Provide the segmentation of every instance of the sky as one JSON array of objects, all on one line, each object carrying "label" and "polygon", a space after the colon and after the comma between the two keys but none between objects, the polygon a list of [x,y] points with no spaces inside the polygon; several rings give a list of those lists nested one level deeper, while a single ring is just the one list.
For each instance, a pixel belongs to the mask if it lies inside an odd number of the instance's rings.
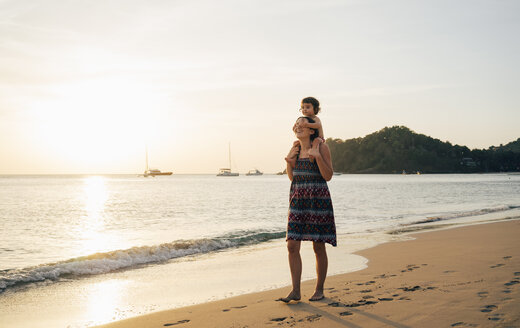
[{"label": "sky", "polygon": [[232,169],[241,173],[257,168],[267,173],[280,172],[285,166],[284,158],[295,138],[291,128],[298,116],[301,99],[310,95],[320,100],[324,137],[346,139],[364,136],[388,126],[404,125],[417,132],[474,149],[505,144],[520,137],[520,64],[520,2],[504,0],[431,0],[296,1],[210,0],[114,0],[110,1],[0,0],[0,174],[136,174],[144,172],[147,148],[151,167],[180,174],[199,173],[217,173],[219,168],[228,166],[228,146],[231,145]]}]

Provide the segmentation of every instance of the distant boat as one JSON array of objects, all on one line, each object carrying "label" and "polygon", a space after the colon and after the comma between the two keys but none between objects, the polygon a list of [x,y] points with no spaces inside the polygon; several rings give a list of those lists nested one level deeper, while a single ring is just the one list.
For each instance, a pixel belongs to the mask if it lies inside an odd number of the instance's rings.
[{"label": "distant boat", "polygon": [[247,175],[245,176],[256,176],[263,175],[263,172],[262,172],[257,169],[253,169],[255,170],[251,170],[245,174]]},{"label": "distant boat", "polygon": [[163,175],[172,175],[172,172],[161,172],[161,171],[157,169],[153,169],[149,168],[148,163],[148,152],[146,147],[146,169],[143,175],[145,177],[151,176],[153,177]]},{"label": "distant boat", "polygon": [[229,163],[229,168],[220,168],[219,173],[216,175],[219,176],[229,176],[227,177],[234,176],[239,176],[239,173],[235,173],[231,172],[231,157],[230,144],[228,145]]},{"label": "distant boat", "polygon": [[239,173],[230,172],[232,171],[228,168],[221,168],[218,173],[217,176],[239,176]]},{"label": "distant boat", "polygon": [[149,169],[148,171],[147,169],[143,175],[145,177],[151,176],[154,177],[160,175],[172,175],[172,172],[161,172],[160,170],[156,169]]}]

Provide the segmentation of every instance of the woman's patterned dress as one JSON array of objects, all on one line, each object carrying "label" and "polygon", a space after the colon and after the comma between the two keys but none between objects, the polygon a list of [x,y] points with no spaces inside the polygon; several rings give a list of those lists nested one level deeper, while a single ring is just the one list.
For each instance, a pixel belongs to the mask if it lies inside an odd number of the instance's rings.
[{"label": "woman's patterned dress", "polygon": [[337,246],[336,239],[336,231],[332,203],[327,183],[321,175],[316,161],[311,161],[307,158],[298,158],[293,173],[293,178],[290,190],[290,202],[286,240],[307,240],[330,243],[333,246]]}]

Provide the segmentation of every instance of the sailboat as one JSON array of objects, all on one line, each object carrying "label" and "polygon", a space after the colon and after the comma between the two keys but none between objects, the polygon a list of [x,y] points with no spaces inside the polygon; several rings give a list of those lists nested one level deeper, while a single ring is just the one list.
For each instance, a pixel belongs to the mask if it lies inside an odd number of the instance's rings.
[{"label": "sailboat", "polygon": [[147,146],[146,149],[146,169],[143,175],[145,177],[151,176],[154,177],[158,175],[172,175],[172,172],[161,172],[161,171],[157,169],[153,169],[149,168],[148,163],[148,155]]},{"label": "sailboat", "polygon": [[217,176],[239,176],[239,173],[235,173],[231,172],[231,159],[230,142],[228,146],[229,158],[229,168],[220,168],[219,173],[218,172]]}]

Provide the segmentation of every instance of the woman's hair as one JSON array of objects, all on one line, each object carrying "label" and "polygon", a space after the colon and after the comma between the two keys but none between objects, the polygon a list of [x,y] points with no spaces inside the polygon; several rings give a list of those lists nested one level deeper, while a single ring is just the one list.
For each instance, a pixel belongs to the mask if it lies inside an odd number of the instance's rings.
[{"label": "woman's hair", "polygon": [[[315,138],[319,136],[319,132],[318,129],[310,128],[314,133],[310,135],[310,141],[312,142]],[[315,123],[315,121],[311,118],[304,116],[302,116],[298,118],[298,119],[302,118],[308,120],[309,123]]]},{"label": "woman's hair", "polygon": [[307,103],[312,105],[314,110],[314,114],[317,115],[320,111],[321,110],[319,102],[316,98],[312,97],[307,97],[302,99],[301,103]]}]

